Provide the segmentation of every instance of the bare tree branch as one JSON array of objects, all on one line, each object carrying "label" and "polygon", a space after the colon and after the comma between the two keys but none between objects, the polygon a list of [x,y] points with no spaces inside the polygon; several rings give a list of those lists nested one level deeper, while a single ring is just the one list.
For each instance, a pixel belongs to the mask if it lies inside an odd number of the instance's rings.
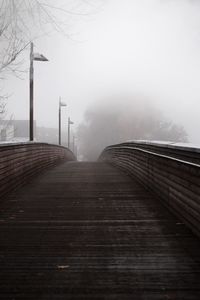
[{"label": "bare tree branch", "polygon": [[[42,31],[44,36],[48,32],[53,30],[63,34],[68,38],[71,38],[66,29],[68,25],[67,20],[73,16],[87,16],[90,8],[91,11],[91,3],[80,0],[57,0],[55,6],[55,0],[0,0],[0,84],[10,74],[14,75],[20,79],[23,72],[22,67],[22,62],[20,59],[20,55],[28,46],[30,42],[40,36]],[[0,119],[5,118],[6,102],[7,96],[1,94],[2,90],[0,90]],[[85,5],[85,11],[76,10],[81,7],[81,3]],[[93,0],[93,4],[96,2],[106,1],[104,0]],[[92,10],[95,11],[95,5]]]}]

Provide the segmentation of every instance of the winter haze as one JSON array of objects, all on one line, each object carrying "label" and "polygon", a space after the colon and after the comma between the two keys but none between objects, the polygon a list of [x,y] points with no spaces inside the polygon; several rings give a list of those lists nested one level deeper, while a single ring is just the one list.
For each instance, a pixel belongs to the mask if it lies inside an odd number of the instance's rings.
[{"label": "winter haze", "polygon": [[[182,134],[184,141],[200,144],[199,130],[200,126],[200,30],[200,2],[193,0],[107,0],[103,1],[82,1],[81,6],[77,5],[76,12],[68,15],[65,34],[61,32],[51,31],[46,34],[45,30],[38,34],[38,38],[34,40],[35,51],[44,54],[50,61],[44,63],[34,62],[35,93],[34,97],[35,111],[35,119],[38,127],[58,128],[58,103],[59,95],[67,103],[67,107],[62,109],[62,122],[63,134],[67,133],[67,119],[69,115],[74,122],[74,132],[77,136],[81,151],[81,139],[89,136],[88,143],[96,144],[103,140],[98,147],[103,149],[105,145],[124,140],[138,138],[171,140],[171,135],[160,135],[156,132],[159,122],[169,125]],[[23,68],[26,72],[21,74],[22,80],[9,75],[4,81],[4,92],[10,95],[8,102],[8,112],[16,119],[28,119],[29,113],[29,48],[21,56],[23,63]],[[148,132],[144,130],[139,134],[135,134],[134,130],[135,126],[153,129]],[[160,121],[152,126],[148,123],[150,119]],[[63,12],[58,12],[56,17],[63,19]],[[182,141],[177,134],[172,140]],[[111,134],[106,137],[106,143],[104,137],[109,129]],[[95,126],[99,127],[97,131],[90,131]],[[139,114],[139,123],[134,123]],[[95,122],[91,121],[96,114]],[[59,7],[59,0],[55,3]]]}]

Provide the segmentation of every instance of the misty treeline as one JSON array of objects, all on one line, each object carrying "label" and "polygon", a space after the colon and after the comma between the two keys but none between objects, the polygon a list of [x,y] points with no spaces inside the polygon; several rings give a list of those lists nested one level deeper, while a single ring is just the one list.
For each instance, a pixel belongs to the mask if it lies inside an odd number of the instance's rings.
[{"label": "misty treeline", "polygon": [[112,99],[108,99],[101,104],[90,107],[85,114],[85,119],[79,126],[77,133],[79,144],[79,151],[82,155],[84,160],[96,160],[101,152],[106,146],[117,143],[124,142],[130,140],[152,140],[161,141],[184,142],[188,141],[187,133],[183,127],[168,120],[160,110],[156,108],[156,105],[141,97],[125,99],[122,98],[115,101]]}]

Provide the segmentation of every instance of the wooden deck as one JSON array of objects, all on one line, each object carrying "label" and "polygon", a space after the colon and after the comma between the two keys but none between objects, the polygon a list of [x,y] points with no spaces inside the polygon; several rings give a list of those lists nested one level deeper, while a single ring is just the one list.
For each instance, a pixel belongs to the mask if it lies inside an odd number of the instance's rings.
[{"label": "wooden deck", "polygon": [[90,163],[70,162],[58,166],[39,176],[23,188],[12,194],[1,202],[0,209],[0,299],[39,299],[86,299],[149,300],[153,299],[168,300],[200,299],[200,242],[183,223],[174,216],[155,198],[136,182],[115,168],[100,162]]}]

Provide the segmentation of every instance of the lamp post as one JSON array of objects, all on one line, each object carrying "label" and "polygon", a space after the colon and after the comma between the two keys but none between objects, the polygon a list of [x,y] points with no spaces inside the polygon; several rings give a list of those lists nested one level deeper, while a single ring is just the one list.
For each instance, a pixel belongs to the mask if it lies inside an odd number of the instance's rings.
[{"label": "lamp post", "polygon": [[59,97],[59,117],[58,115],[59,119],[59,145],[61,145],[61,107],[63,107],[67,106],[66,103],[65,103],[61,101],[61,97]]},{"label": "lamp post", "polygon": [[74,124],[75,123],[71,121],[69,116],[68,121],[68,147],[70,150],[70,126]]},{"label": "lamp post", "polygon": [[48,59],[41,54],[37,53],[34,53],[34,45],[31,41],[30,48],[30,75],[29,79],[30,89],[30,109],[29,128],[29,140],[32,141],[34,140],[34,68],[33,64],[34,60],[39,61],[48,61]]}]

